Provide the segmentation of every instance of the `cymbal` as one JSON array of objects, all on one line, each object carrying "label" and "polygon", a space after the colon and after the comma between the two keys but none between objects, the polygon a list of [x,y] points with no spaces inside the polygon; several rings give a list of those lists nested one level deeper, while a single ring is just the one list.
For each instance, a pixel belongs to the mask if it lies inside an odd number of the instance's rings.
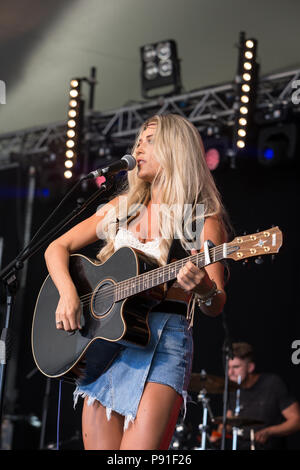
[{"label": "cymbal", "polygon": [[[188,389],[189,391],[198,392],[203,389],[205,389],[207,393],[216,394],[223,393],[225,384],[224,378],[212,375],[197,373],[192,373],[191,378]],[[228,386],[228,391],[233,391],[237,390],[238,386],[235,382],[229,381]]]},{"label": "cymbal", "polygon": [[[226,424],[231,426],[238,427],[243,427],[255,425],[260,425],[264,424],[264,422],[253,418],[237,416],[233,416],[231,417],[227,417],[226,420]],[[222,424],[223,422],[223,418],[224,417],[221,416],[214,418],[214,423],[218,424]]]}]

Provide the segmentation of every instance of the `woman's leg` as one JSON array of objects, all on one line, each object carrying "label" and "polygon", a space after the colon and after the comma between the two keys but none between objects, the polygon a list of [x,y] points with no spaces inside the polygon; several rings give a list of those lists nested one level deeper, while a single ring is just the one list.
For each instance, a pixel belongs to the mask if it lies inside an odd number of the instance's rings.
[{"label": "woman's leg", "polygon": [[[121,441],[120,449],[125,450],[156,450],[161,449],[162,442],[164,441],[164,448],[167,449],[169,444],[165,439],[167,435],[170,442],[176,424],[182,401],[182,397],[172,388],[166,385],[156,383],[148,382],[145,387],[139,406],[136,418],[133,423],[130,423],[128,428],[125,432]],[[167,429],[171,423],[173,429]]]},{"label": "woman's leg", "polygon": [[119,450],[121,441],[123,435],[124,417],[113,411],[111,413],[111,417],[109,421],[107,419],[105,406],[102,406],[96,399],[92,405],[87,404],[87,398],[85,398],[82,413],[82,433],[84,446],[85,450]]}]

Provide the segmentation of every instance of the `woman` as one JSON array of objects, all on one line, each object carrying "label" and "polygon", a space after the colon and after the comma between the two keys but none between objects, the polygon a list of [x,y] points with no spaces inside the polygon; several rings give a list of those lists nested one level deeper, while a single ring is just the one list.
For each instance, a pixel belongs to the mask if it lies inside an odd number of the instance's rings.
[{"label": "woman", "polygon": [[[156,258],[160,265],[166,264],[172,242],[176,236],[188,255],[197,253],[204,240],[210,240],[217,246],[226,240],[224,211],[212,177],[205,162],[203,145],[197,130],[190,122],[178,115],[168,115],[151,117],[141,128],[132,152],[137,161],[137,167],[128,174],[128,187],[94,215],[79,224],[50,244],[45,253],[48,270],[61,295],[56,312],[57,328],[69,331],[80,328],[80,302],[68,269],[68,260],[71,253],[101,238],[106,242],[98,254],[99,261],[104,262],[122,245],[130,245]],[[83,396],[82,432],[85,449],[167,449],[175,426],[182,402],[186,397],[192,362],[192,336],[191,323],[181,314],[192,299],[196,299],[203,313],[214,317],[222,311],[225,301],[223,265],[219,262],[200,269],[189,260],[180,270],[175,283],[167,290],[166,299],[159,311],[149,313],[149,324],[151,331],[150,345],[141,350],[128,347],[123,350],[104,374],[91,384],[78,386],[74,397]],[[191,232],[191,219],[201,223],[192,246],[185,234]],[[126,220],[119,210],[125,196],[128,208],[139,207],[139,212],[133,211]],[[184,216],[186,207],[191,208],[189,221]],[[200,206],[204,211],[197,211]]]}]

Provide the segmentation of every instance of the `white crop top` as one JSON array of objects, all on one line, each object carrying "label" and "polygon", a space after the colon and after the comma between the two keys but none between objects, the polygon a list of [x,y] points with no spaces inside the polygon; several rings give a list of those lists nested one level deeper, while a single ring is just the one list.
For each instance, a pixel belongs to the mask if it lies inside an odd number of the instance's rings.
[{"label": "white crop top", "polygon": [[119,227],[114,242],[115,251],[116,250],[123,246],[130,246],[144,252],[145,254],[153,257],[159,259],[161,255],[160,250],[160,240],[158,236],[153,240],[149,241],[145,243],[141,242],[131,231],[121,227]]}]

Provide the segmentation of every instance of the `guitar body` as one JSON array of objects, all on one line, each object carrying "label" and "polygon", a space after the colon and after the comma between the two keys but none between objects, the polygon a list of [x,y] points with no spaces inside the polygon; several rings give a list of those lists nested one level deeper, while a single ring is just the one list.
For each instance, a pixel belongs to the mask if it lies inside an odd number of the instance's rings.
[{"label": "guitar body", "polygon": [[175,279],[181,267],[189,260],[201,268],[227,258],[239,261],[255,256],[277,253],[282,244],[282,233],[277,226],[262,232],[234,238],[231,242],[210,248],[206,245],[204,251],[158,267],[156,260],[147,256],[141,251],[128,247],[123,247],[118,250],[103,264],[97,264],[83,255],[72,255],[70,259],[69,270],[81,301],[81,321],[82,329],[71,332],[56,329],[55,313],[59,299],[59,294],[50,276],[45,279],[36,302],[32,328],[32,346],[34,359],[39,370],[49,377],[67,376],[76,366],[81,364],[87,355],[86,366],[94,364],[94,378],[98,377],[109,364],[124,345],[141,347],[148,344],[150,337],[148,322],[148,313],[166,297],[169,282]]},{"label": "guitar body", "polygon": [[73,367],[83,359],[88,348],[98,356],[94,361],[99,363],[99,376],[112,360],[119,350],[121,345],[146,346],[150,338],[150,332],[148,324],[148,314],[153,306],[157,305],[164,297],[164,289],[162,285],[152,288],[118,301],[114,300],[113,295],[107,295],[116,284],[149,271],[157,267],[156,261],[151,259],[138,250],[128,247],[123,247],[118,250],[103,264],[97,264],[83,255],[72,255],[70,259],[69,270],[81,301],[81,321],[82,329],[71,332],[56,329],[55,313],[59,299],[59,294],[50,276],[46,278],[39,293],[35,308],[32,329],[32,347],[34,359],[39,370],[49,377],[59,377],[72,371]]}]

